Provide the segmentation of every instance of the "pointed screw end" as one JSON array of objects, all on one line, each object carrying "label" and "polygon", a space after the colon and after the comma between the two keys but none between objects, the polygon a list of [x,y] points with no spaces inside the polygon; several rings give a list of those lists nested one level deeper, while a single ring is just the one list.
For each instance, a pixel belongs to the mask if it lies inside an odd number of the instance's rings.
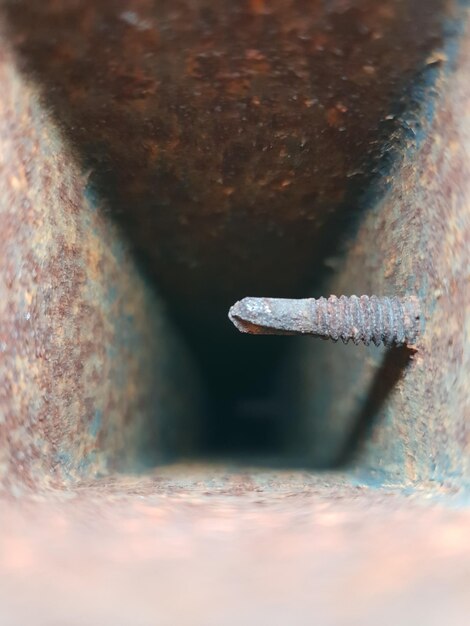
[{"label": "pointed screw end", "polygon": [[[257,324],[256,319],[256,298],[251,298],[247,297],[235,303],[230,309],[228,315],[229,319],[240,332],[247,334],[261,334],[262,331]],[[250,306],[253,302],[255,306]]]}]

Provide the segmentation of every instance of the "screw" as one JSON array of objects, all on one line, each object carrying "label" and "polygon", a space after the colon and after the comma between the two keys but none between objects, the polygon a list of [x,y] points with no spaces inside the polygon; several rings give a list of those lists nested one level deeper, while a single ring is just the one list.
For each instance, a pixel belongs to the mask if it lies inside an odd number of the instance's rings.
[{"label": "screw", "polygon": [[311,335],[325,339],[331,339],[336,342],[340,337],[345,344],[352,339],[355,344],[362,342],[368,346],[372,340],[376,346],[382,343],[387,346],[395,345],[414,344],[419,333],[420,308],[418,299],[413,296],[400,298],[396,297],[358,296],[347,296],[312,299],[300,299],[260,298],[248,297],[236,303],[229,311],[229,317],[239,331],[251,334],[297,335]]}]

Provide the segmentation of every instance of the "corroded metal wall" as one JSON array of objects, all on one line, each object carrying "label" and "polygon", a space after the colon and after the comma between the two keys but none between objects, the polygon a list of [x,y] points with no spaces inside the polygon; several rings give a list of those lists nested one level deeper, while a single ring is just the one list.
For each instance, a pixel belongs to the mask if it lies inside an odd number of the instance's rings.
[{"label": "corroded metal wall", "polygon": [[[154,0],[1,0],[0,65],[0,483],[6,486],[0,501],[0,623],[201,624],[322,624],[467,626],[469,610],[468,403],[470,297],[468,267],[470,180],[468,3],[442,0],[273,0]],[[272,360],[265,343],[252,350],[224,333],[226,306],[242,295],[296,295],[295,291],[395,294],[418,292],[426,316],[417,352],[379,350],[304,341],[294,347],[288,375],[296,374],[285,433],[298,457],[303,451],[312,465],[348,461],[345,472],[282,471],[200,465],[158,466],[153,473],[133,475],[108,470],[137,469],[150,448],[159,462],[170,452],[190,449],[195,437],[198,378],[158,295],[158,284],[180,321],[205,320],[198,342],[200,362],[210,333],[216,338],[208,363],[221,374],[211,380],[224,384],[230,363],[236,376],[222,392],[236,394]],[[151,289],[135,263],[138,250],[154,280]],[[356,227],[339,253],[347,228]]]},{"label": "corroded metal wall", "polygon": [[[347,224],[352,242],[342,259],[334,259],[334,278],[323,280],[321,290],[338,293],[419,294],[429,319],[418,354],[390,353],[379,371],[381,352],[307,344],[293,363],[300,381],[289,406],[301,405],[296,420],[286,423],[286,439],[292,438],[296,454],[303,445],[312,463],[328,464],[342,459],[378,412],[389,415],[374,432],[367,463],[374,469],[411,479],[467,473],[466,341],[456,339],[468,309],[466,247],[468,237],[466,60],[459,23],[465,3],[440,0],[429,2],[312,2],[307,9],[302,2],[229,2],[214,10],[207,2],[75,2],[3,2],[2,121],[2,368],[4,466],[20,471],[25,459],[48,463],[66,476],[73,469],[101,468],[105,449],[126,456],[143,424],[150,444],[155,424],[171,424],[183,441],[190,428],[179,424],[194,424],[189,376],[171,366],[178,361],[160,304],[150,292],[129,254],[137,253],[196,348],[210,393],[238,397],[262,371],[270,372],[265,345],[248,350],[227,325],[225,305],[247,293],[295,295],[305,285],[318,285],[325,272],[319,261],[336,254]],[[390,403],[382,400],[401,377]]]},{"label": "corroded metal wall", "polygon": [[[407,479],[465,473],[467,459],[465,344],[454,337],[466,317],[466,122],[465,61],[459,28],[466,3],[443,0],[421,3],[397,1],[295,2],[226,2],[215,11],[209,2],[13,2],[1,2],[2,30],[2,254],[2,369],[4,465],[31,476],[28,459],[54,467],[60,476],[100,468],[112,457],[133,455],[142,425],[151,448],[156,424],[183,440],[202,425],[193,419],[191,383],[197,376],[178,367],[180,348],[174,348],[165,313],[134,264],[137,255],[195,347],[210,394],[237,399],[281,357],[283,347],[246,347],[226,322],[226,306],[242,295],[306,295],[309,288],[337,293],[418,294],[424,299],[428,320],[422,346],[416,356],[393,352],[377,372],[381,352],[307,344],[291,366],[299,372],[289,414],[299,405],[298,418],[285,423],[287,439],[315,465],[342,460],[376,413],[388,413],[388,425],[373,431],[382,442],[368,458],[369,467]],[[351,230],[349,251],[339,259],[338,245]],[[407,370],[390,403],[381,402]],[[326,265],[334,267],[334,279],[324,279]],[[221,407],[216,420],[229,419]],[[445,333],[438,316],[446,316]]]},{"label": "corroded metal wall", "polygon": [[[303,296],[323,272],[322,263],[358,211],[359,197],[400,153],[407,132],[396,116],[415,105],[410,89],[440,60],[432,55],[446,36],[447,23],[460,19],[457,0],[329,0],[234,0],[171,0],[2,1],[2,17],[20,70],[39,86],[44,107],[52,112],[67,142],[71,144],[90,173],[90,186],[107,200],[113,217],[125,226],[125,232],[193,346],[212,390],[229,399],[213,412],[230,423],[230,403],[252,392],[253,380],[262,378],[270,363],[280,360],[284,343],[251,345],[246,359],[245,345],[226,323],[226,309],[244,295]],[[209,421],[206,430],[227,436],[219,417]],[[230,374],[221,364],[235,364]]]},{"label": "corroded metal wall", "polygon": [[56,124],[40,103],[36,87],[21,78],[6,41],[0,41],[0,462],[0,479],[10,484],[60,483],[64,480],[96,474],[112,467],[135,468],[142,465],[153,448],[152,462],[189,449],[197,402],[191,391],[196,379],[180,341],[175,337],[164,308],[139,273],[126,244],[106,215],[106,205],[90,191],[89,172],[81,168],[74,150],[68,146]]},{"label": "corroded metal wall", "polygon": [[455,0],[402,1],[340,0],[305,2],[301,0],[226,0],[215,5],[211,0],[185,1],[128,0],[16,1],[3,1],[2,12],[21,68],[41,86],[45,105],[52,109],[64,133],[91,167],[91,181],[109,197],[113,211],[124,221],[167,298],[185,305],[193,298],[192,314],[218,322],[220,301],[227,307],[233,300],[248,293],[292,293],[307,285],[332,216],[353,212],[358,191],[365,189],[384,154],[384,141],[402,130],[394,114],[410,106],[410,85],[419,80],[445,36],[445,21],[459,17]]},{"label": "corroded metal wall", "polygon": [[335,275],[325,283],[324,290],[333,293],[417,294],[421,299],[424,315],[422,335],[416,351],[367,349],[350,346],[304,343],[298,348],[296,369],[302,383],[295,389],[300,395],[301,432],[311,457],[320,464],[350,460],[354,452],[357,467],[371,471],[380,479],[410,482],[467,483],[470,477],[470,269],[469,256],[470,228],[470,48],[468,28],[464,27],[455,30],[435,59],[439,59],[439,69],[425,91],[421,109],[400,121],[412,130],[402,147],[403,158],[370,194],[374,201],[342,252],[334,261]]}]

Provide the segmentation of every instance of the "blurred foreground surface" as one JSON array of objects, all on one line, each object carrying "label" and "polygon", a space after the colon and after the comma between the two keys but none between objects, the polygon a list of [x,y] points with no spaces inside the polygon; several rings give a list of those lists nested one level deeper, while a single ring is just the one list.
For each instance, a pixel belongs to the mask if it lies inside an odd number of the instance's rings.
[{"label": "blurred foreground surface", "polygon": [[80,626],[89,624],[146,626],[150,624],[204,626],[269,623],[375,626],[379,623],[385,626],[416,624],[466,626],[470,607],[470,510],[460,507],[462,498],[451,489],[434,492],[428,484],[415,492],[385,485],[379,489],[357,484],[352,486],[347,478],[304,472],[280,472],[183,465],[175,466],[146,477],[109,479],[79,487],[69,492],[34,496],[15,504],[3,502],[0,523],[0,595],[3,625],[13,626],[27,624]]}]

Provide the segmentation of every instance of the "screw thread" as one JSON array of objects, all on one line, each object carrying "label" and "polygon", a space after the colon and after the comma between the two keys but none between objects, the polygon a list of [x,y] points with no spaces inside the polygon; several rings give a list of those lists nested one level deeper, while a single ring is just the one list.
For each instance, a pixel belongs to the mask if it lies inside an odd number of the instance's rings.
[{"label": "screw thread", "polygon": [[303,299],[299,300],[268,298],[246,298],[236,303],[229,312],[230,319],[241,332],[253,334],[264,334],[311,335],[336,341],[340,338],[345,344],[351,340],[355,343],[394,345],[412,344],[416,341],[420,328],[420,312],[418,299],[412,296],[400,298],[396,297],[358,296],[347,296],[312,299]]},{"label": "screw thread", "polygon": [[311,315],[313,333],[336,341],[340,338],[345,344],[351,340],[356,344],[363,343],[368,346],[372,341],[375,345],[401,345],[415,343],[419,330],[419,310],[418,303],[416,298],[381,297],[364,295],[360,297],[354,295],[349,297],[344,296],[314,299],[310,299],[312,310]]}]

